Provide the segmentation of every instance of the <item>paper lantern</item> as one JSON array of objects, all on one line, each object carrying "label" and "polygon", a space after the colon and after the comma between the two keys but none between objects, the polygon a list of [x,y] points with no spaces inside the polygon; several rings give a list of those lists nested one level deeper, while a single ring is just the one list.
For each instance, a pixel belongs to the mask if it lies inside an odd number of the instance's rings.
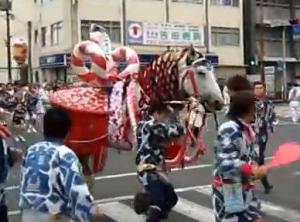
[{"label": "paper lantern", "polygon": [[13,49],[12,52],[13,59],[20,65],[25,63],[27,59],[28,55],[28,46],[24,39],[14,39],[12,46]]}]

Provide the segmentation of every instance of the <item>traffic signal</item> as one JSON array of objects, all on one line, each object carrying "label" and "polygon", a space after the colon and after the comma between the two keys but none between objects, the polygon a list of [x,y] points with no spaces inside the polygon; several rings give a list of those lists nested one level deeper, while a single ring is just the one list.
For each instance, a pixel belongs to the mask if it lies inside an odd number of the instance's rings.
[{"label": "traffic signal", "polygon": [[248,73],[251,74],[256,74],[258,71],[258,63],[257,56],[252,56],[249,58],[248,65]]},{"label": "traffic signal", "polygon": [[293,25],[299,25],[300,23],[300,18],[297,18],[289,20],[290,24]]},{"label": "traffic signal", "polygon": [[249,64],[250,66],[254,66],[258,64],[257,63],[255,56],[251,56],[250,59]]}]

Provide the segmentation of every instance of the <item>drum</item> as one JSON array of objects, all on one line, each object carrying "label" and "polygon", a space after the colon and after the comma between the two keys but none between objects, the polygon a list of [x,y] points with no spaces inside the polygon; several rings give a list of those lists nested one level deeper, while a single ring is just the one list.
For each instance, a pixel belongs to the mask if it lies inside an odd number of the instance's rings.
[{"label": "drum", "polygon": [[73,150],[77,154],[79,158],[88,156],[92,157],[93,163],[92,174],[102,170],[105,164],[106,160],[108,145],[108,121],[109,117],[108,106],[108,96],[106,91],[99,88],[89,88],[75,88],[57,91],[50,98],[50,102],[52,105],[61,107],[69,111],[72,121],[72,127],[65,140],[65,144]]}]

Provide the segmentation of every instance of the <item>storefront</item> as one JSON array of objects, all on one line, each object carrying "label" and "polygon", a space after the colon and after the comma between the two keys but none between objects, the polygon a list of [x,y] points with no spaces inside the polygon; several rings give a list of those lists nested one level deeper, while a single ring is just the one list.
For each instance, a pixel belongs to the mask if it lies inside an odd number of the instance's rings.
[{"label": "storefront", "polygon": [[68,66],[68,61],[70,56],[69,52],[68,54],[57,54],[45,56],[41,56],[39,59],[39,64],[41,71],[41,73],[40,80],[50,82],[57,81],[61,81],[66,82],[67,80]]}]

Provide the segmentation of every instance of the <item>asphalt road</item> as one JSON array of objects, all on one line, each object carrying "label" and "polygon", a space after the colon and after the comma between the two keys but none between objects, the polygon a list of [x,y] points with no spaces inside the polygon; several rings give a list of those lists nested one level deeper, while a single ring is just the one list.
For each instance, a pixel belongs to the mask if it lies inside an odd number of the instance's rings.
[{"label": "asphalt road", "polygon": [[[136,178],[134,160],[134,153],[130,152],[118,152],[110,148],[108,159],[104,171],[96,175],[96,179],[93,192],[96,201],[102,203],[107,215],[102,219],[97,221],[109,222],[118,221],[129,222],[144,221],[144,219],[135,215],[131,207],[132,201],[132,195],[141,188]],[[211,204],[210,192],[211,172],[212,170],[211,165],[213,158],[213,143],[215,136],[214,122],[210,120],[209,125],[205,138],[210,149],[207,155],[193,165],[187,166],[184,170],[177,169],[169,174],[170,179],[174,184],[181,199],[169,217],[168,222],[190,222],[194,221],[209,222],[214,222]],[[259,197],[262,201],[262,209],[265,214],[266,221],[275,222],[300,222],[300,163],[296,163],[291,166],[274,170],[270,174],[270,179],[275,188],[270,195],[263,194],[261,186],[257,185],[257,192]],[[280,117],[280,121],[275,133],[271,138],[267,150],[267,156],[271,156],[274,151],[281,144],[287,141],[295,141],[300,142],[300,124],[293,125],[287,117],[285,107],[278,107]],[[7,186],[8,186],[7,197],[10,210],[10,218],[12,222],[20,222],[20,217],[17,205],[19,178],[19,166],[16,166],[10,176]],[[25,136],[31,142],[39,140],[41,137],[37,134],[30,134]],[[219,118],[222,119],[222,113]]]}]

